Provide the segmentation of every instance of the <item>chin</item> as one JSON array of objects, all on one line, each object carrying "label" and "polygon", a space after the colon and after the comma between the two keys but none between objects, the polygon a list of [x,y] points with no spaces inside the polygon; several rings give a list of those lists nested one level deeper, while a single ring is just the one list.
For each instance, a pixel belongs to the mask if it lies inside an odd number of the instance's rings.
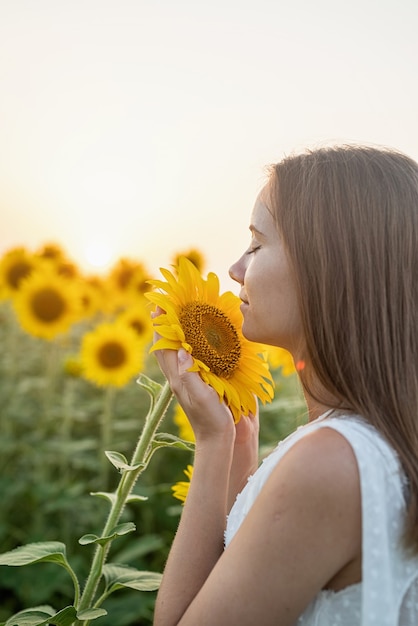
[{"label": "chin", "polygon": [[244,322],[242,326],[242,333],[245,338],[250,341],[256,342],[263,343],[259,338],[259,336],[257,336],[257,333],[251,332],[251,328]]}]

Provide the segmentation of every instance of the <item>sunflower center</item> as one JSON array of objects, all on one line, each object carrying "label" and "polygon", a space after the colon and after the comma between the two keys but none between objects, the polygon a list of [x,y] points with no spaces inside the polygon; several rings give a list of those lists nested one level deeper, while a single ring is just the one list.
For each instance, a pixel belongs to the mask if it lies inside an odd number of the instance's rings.
[{"label": "sunflower center", "polygon": [[55,290],[52,288],[46,287],[33,294],[32,301],[32,310],[35,317],[42,322],[47,323],[51,323],[57,321],[64,313],[66,309],[66,304],[62,296]]},{"label": "sunflower center", "polygon": [[28,263],[22,260],[13,264],[10,268],[7,275],[7,281],[10,287],[17,289],[22,279],[29,275],[33,267]]},{"label": "sunflower center", "polygon": [[234,372],[238,365],[241,353],[241,346],[238,334],[233,324],[224,312],[212,305],[205,303],[193,302],[187,304],[182,310],[179,317],[180,323],[185,335],[185,339],[192,347],[193,356],[208,366],[215,375],[229,378]]},{"label": "sunflower center", "polygon": [[107,369],[114,369],[119,367],[125,363],[126,359],[126,353],[124,348],[119,342],[115,341],[108,341],[99,348],[98,354],[98,360],[100,361],[100,365]]},{"label": "sunflower center", "polygon": [[145,333],[146,329],[146,327],[144,323],[140,320],[139,319],[135,319],[130,322],[130,326],[135,330],[137,334],[141,336]]}]

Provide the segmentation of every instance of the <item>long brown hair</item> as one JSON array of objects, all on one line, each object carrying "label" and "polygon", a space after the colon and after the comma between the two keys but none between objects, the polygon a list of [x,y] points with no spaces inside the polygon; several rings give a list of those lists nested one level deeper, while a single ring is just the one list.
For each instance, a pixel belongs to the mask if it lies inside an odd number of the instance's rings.
[{"label": "long brown hair", "polygon": [[[307,360],[322,386],[337,399],[337,405],[362,415],[386,437],[398,454],[409,482],[408,512],[405,533],[406,545],[418,554],[418,164],[407,156],[390,149],[358,146],[323,148],[288,157],[271,168],[270,187],[272,208],[293,265],[298,286]],[[306,389],[312,393],[308,366],[300,378]]]}]

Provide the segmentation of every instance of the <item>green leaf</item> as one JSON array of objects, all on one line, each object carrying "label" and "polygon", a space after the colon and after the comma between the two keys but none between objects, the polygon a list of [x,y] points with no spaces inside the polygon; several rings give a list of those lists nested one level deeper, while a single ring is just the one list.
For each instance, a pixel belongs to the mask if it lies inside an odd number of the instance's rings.
[{"label": "green leaf", "polygon": [[185,441],[176,436],[169,433],[157,433],[151,442],[150,448],[144,463],[145,468],[149,463],[151,458],[156,451],[160,449],[168,447],[180,449],[189,451],[193,452],[195,448],[194,442]]},{"label": "green leaf", "polygon": [[148,499],[148,497],[146,496],[142,496],[138,494],[130,494],[126,499],[126,503],[136,502],[143,501],[147,501]]},{"label": "green leaf", "polygon": [[142,466],[144,465],[140,463],[135,465],[129,465],[128,461],[124,455],[118,452],[114,451],[105,451],[105,455],[118,471],[122,472],[123,471],[132,471],[136,470]]},{"label": "green leaf", "polygon": [[60,542],[37,542],[18,547],[10,551],[0,555],[0,565],[15,566],[20,566],[32,564],[40,562],[55,562],[68,568],[68,562],[66,558],[66,545]]},{"label": "green leaf", "polygon": [[162,574],[148,571],[139,571],[134,568],[126,566],[109,563],[103,567],[103,572],[106,582],[106,590],[108,594],[112,593],[117,590],[123,588],[128,588],[140,591],[153,591],[158,589],[162,578]]},{"label": "green leaf", "polygon": [[113,540],[117,536],[121,536],[127,534],[136,530],[136,526],[131,522],[120,524],[113,528],[107,536],[98,537],[97,535],[91,534],[87,534],[83,536],[78,540],[81,545],[88,545],[93,543],[102,545],[102,546],[106,545],[109,541]]},{"label": "green leaf", "polygon": [[103,609],[97,608],[92,608],[94,609],[89,609],[83,610],[77,613],[77,618],[83,620],[89,620],[96,619],[103,616],[107,615],[107,611]]},{"label": "green leaf", "polygon": [[189,442],[169,433],[157,433],[151,442],[148,452],[143,464],[144,470],[148,465],[152,457],[157,450],[168,447],[180,449],[185,450],[192,452],[195,450],[195,446],[194,442]]},{"label": "green leaf", "polygon": [[90,492],[90,495],[95,496],[97,496],[107,500],[113,505],[116,501],[117,497],[116,493],[102,492]]},{"label": "green leaf", "polygon": [[195,449],[195,443],[188,441],[182,439],[172,434],[168,433],[157,433],[151,443],[152,448],[156,449],[162,447],[169,447],[181,449],[193,452]]},{"label": "green leaf", "polygon": [[50,624],[56,626],[71,626],[77,617],[75,608],[72,605],[67,607],[57,613],[49,606],[40,606],[24,610],[14,615],[5,622],[5,626],[37,626],[48,625]]},{"label": "green leaf", "polygon": [[[113,505],[117,498],[117,493],[101,492],[90,492],[90,495],[100,497],[105,499],[109,501]],[[130,494],[126,499],[126,503],[141,501],[145,501],[148,500],[148,497],[134,494]]]},{"label": "green leaf", "polygon": [[140,386],[148,392],[154,400],[157,398],[161,391],[162,387],[163,386],[146,376],[145,374],[141,373],[136,381],[139,386]]}]

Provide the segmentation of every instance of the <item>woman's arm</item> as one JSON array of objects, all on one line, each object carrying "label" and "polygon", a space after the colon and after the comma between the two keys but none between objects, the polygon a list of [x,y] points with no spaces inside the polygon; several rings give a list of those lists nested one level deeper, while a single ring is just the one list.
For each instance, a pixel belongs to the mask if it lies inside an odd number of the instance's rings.
[{"label": "woman's arm", "polygon": [[184,351],[163,350],[155,352],[161,368],[167,378],[174,393],[191,421],[195,434],[196,444],[193,476],[176,535],[170,552],[156,604],[154,624],[176,624],[203,585],[223,551],[223,544],[228,502],[230,472],[232,464],[235,439],[235,426],[229,409],[220,401],[216,392],[202,381],[198,373],[187,371],[193,363],[191,356]]}]

